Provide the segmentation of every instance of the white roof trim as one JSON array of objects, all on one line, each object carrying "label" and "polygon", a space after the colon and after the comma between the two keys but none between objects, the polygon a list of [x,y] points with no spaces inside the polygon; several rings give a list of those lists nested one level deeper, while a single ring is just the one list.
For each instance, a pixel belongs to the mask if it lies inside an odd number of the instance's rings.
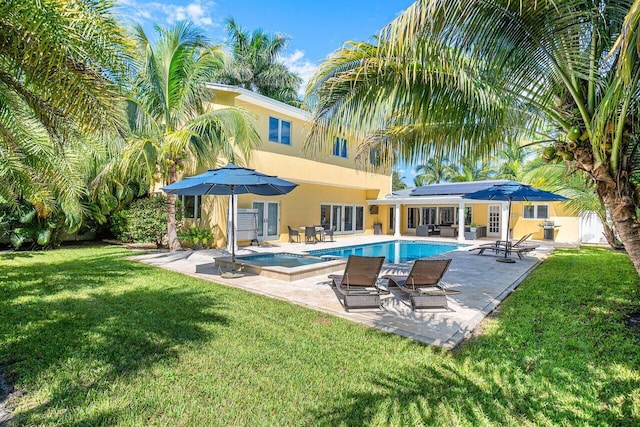
[{"label": "white roof trim", "polygon": [[433,205],[454,204],[458,205],[459,203],[470,204],[483,204],[492,203],[499,204],[502,202],[496,200],[490,201],[484,200],[464,199],[460,196],[414,196],[407,198],[408,197],[402,198],[401,197],[395,198],[391,197],[383,199],[367,200],[368,205],[394,205],[398,204],[407,205]]},{"label": "white roof trim", "polygon": [[311,121],[312,117],[311,113],[265,96],[240,87],[215,83],[207,83],[206,86],[210,89],[223,92],[236,93],[238,99],[283,114],[299,119],[307,121]]}]

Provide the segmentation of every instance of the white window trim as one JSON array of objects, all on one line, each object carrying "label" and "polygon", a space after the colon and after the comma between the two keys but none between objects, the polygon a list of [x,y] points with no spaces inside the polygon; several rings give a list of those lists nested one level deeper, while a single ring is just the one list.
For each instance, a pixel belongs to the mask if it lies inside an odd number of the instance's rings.
[{"label": "white window trim", "polygon": [[[550,217],[549,212],[550,214],[549,204],[532,204],[530,205],[526,205],[523,209],[523,213],[522,218],[525,220],[536,220],[536,221],[548,219]],[[534,208],[534,216],[532,217],[526,217],[525,214],[525,210],[526,206],[533,206]],[[543,217],[540,217],[538,211],[540,206],[542,206],[546,207],[547,211],[547,216]]]},{"label": "white window trim", "polygon": [[[334,144],[333,148],[332,153],[334,157],[344,158],[347,159],[348,157],[348,142],[346,138],[336,136],[334,139]],[[335,154],[335,146],[337,140],[339,143],[338,150],[338,154]],[[344,157],[342,154],[343,150],[345,154]],[[344,150],[343,149],[344,146]]]},{"label": "white window trim", "polygon": [[[183,218],[185,219],[192,220],[198,220],[202,217],[197,214],[201,211],[200,206],[202,202],[202,196],[200,195],[189,196],[181,195],[180,198],[182,205]],[[192,217],[187,217],[186,215],[185,204],[184,199],[185,201],[185,197],[194,197],[194,216]]]},{"label": "white window trim", "polygon": [[[269,125],[268,134],[269,132],[268,140],[271,142],[277,143],[290,146],[291,145],[292,135],[291,137],[292,122],[275,116],[269,116],[269,120],[268,127]],[[270,135],[271,133],[271,119],[274,119],[278,121],[278,131],[277,140],[273,140]],[[289,125],[289,142],[283,142],[282,137],[282,123],[286,121]]]}]

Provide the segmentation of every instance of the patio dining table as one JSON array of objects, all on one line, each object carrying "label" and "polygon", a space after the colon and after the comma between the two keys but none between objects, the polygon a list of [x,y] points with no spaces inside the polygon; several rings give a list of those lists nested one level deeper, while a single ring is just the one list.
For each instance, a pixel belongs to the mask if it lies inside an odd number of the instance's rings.
[{"label": "patio dining table", "polygon": [[[316,235],[316,240],[319,241],[324,241],[324,236],[323,232],[325,231],[325,228],[321,226],[314,226]],[[298,228],[304,233],[306,226],[302,226]]]}]

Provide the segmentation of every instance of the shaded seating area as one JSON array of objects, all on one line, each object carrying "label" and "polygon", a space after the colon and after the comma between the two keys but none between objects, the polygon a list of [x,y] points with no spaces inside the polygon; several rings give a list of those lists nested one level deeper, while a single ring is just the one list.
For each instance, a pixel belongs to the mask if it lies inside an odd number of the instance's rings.
[{"label": "shaded seating area", "polygon": [[289,225],[288,227],[289,241],[291,243],[295,241],[295,242],[300,243],[300,232],[297,230],[292,229]]},{"label": "shaded seating area", "polygon": [[343,275],[330,275],[329,277],[332,281],[332,286],[342,300],[343,305],[345,309],[356,308],[376,308],[381,307],[381,303],[380,296],[390,293],[378,287],[377,283],[378,277],[384,261],[385,257],[372,257],[351,255],[348,259]]},{"label": "shaded seating area", "polygon": [[389,288],[396,287],[410,296],[411,306],[412,310],[419,308],[425,308],[444,307],[448,310],[447,295],[457,294],[461,291],[446,289],[440,285],[440,281],[449,267],[452,259],[436,260],[420,259],[415,261],[408,275],[386,275],[381,278],[389,280]]}]

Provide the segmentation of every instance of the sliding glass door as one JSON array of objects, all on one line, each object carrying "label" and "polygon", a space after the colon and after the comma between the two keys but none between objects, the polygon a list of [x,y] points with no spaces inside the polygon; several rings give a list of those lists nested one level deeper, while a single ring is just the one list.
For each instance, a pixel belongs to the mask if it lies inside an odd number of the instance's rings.
[{"label": "sliding glass door", "polygon": [[336,233],[343,234],[352,234],[358,232],[362,232],[364,229],[364,206],[358,205],[334,204],[324,204],[320,206],[320,223],[324,225],[327,224],[336,228],[335,229]]}]

